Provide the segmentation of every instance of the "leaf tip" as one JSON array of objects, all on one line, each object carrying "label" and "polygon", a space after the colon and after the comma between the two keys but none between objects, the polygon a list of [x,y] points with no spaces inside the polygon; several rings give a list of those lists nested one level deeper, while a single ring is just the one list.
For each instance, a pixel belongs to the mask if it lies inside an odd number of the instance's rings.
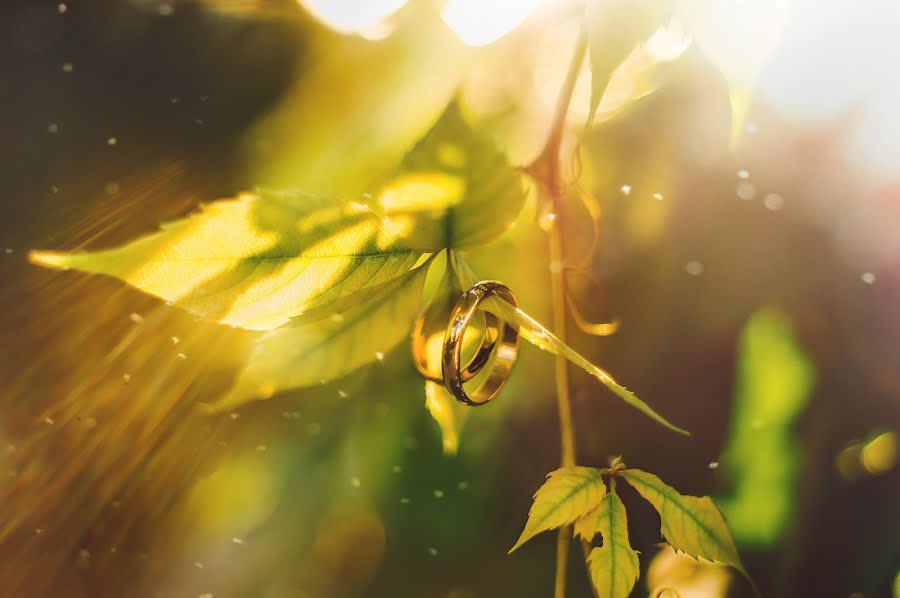
[{"label": "leaf tip", "polygon": [[526,528],[522,533],[514,545],[508,550],[507,554],[511,554],[534,536],[534,534],[529,532]]},{"label": "leaf tip", "polygon": [[660,417],[657,421],[665,427],[670,430],[678,434],[688,437],[692,436],[691,432],[672,423],[665,419]]},{"label": "leaf tip", "polygon": [[49,251],[35,250],[31,250],[28,254],[28,261],[36,265],[54,269],[68,269],[69,256],[66,254]]}]

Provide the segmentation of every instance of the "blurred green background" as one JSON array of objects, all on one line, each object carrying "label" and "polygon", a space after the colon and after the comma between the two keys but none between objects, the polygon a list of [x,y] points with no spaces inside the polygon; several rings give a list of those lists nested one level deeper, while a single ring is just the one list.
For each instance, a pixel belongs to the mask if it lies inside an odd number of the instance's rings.
[{"label": "blurred green background", "polygon": [[[446,456],[405,345],[371,366],[322,388],[285,393],[215,417],[194,410],[226,390],[250,348],[251,334],[196,319],[108,278],[43,270],[26,262],[29,248],[107,248],[146,233],[206,202],[261,185],[329,195],[361,194],[425,132],[458,91],[468,119],[523,166],[539,149],[574,40],[571,6],[548,2],[513,32],[480,49],[465,44],[439,19],[439,2],[410,3],[378,29],[361,8],[359,35],[336,32],[293,2],[5,1],[0,8],[0,327],[0,473],[0,594],[7,596],[383,596],[462,597],[552,595],[555,538],[549,533],[506,556],[525,521],[532,493],[560,460],[552,357],[528,345],[503,396],[468,416],[457,456]],[[714,495],[728,518],[748,569],[766,596],[891,596],[900,567],[900,477],[896,466],[900,425],[900,187],[896,103],[900,81],[891,64],[900,12],[889,2],[857,6],[796,0],[762,71],[736,146],[730,147],[729,91],[715,58],[690,47],[670,64],[656,91],[629,104],[587,132],[579,148],[583,183],[602,208],[601,234],[590,269],[569,279],[583,313],[595,321],[618,319],[618,333],[602,338],[574,333],[571,342],[693,437],[672,435],[630,409],[585,375],[572,373],[579,463],[600,466],[615,454],[688,493]],[[626,489],[633,545],[643,554],[637,597],[666,587],[682,596],[750,596],[745,583],[721,569],[659,552],[658,518]],[[527,208],[512,232],[466,255],[480,276],[506,281],[529,313],[549,323],[547,240]],[[587,214],[574,202],[563,215],[572,259],[591,249]],[[590,596],[586,577],[573,549],[569,596]]]}]

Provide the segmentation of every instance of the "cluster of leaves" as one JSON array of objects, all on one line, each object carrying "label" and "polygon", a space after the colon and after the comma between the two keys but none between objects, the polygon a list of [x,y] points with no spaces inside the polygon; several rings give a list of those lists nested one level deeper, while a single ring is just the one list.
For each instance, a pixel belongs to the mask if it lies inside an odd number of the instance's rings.
[{"label": "cluster of leaves", "polygon": [[[505,155],[469,126],[454,101],[434,126],[409,152],[398,166],[371,185],[374,193],[347,200],[295,192],[258,191],[204,206],[199,213],[164,226],[162,230],[117,248],[88,253],[32,252],[31,259],[40,265],[109,275],[208,320],[261,332],[252,355],[231,390],[213,405],[223,411],[283,391],[327,382],[357,370],[400,344],[423,301],[426,274],[436,254],[479,246],[501,236],[522,210],[526,198],[521,171],[510,164]],[[687,2],[592,0],[584,5],[592,72],[591,119],[616,72],[636,49],[674,14],[686,22],[698,41],[711,39],[701,17],[705,13]],[[665,425],[675,429],[611,377],[564,344],[521,311],[495,303],[495,309],[523,330],[524,337],[544,349],[563,355],[609,386],[619,397]],[[445,398],[438,388],[426,389],[433,414]],[[652,91],[653,85],[635,90],[634,97]],[[440,292],[447,294],[448,285],[466,282],[446,280]],[[451,452],[457,443],[444,440]]]},{"label": "cluster of leaves", "polygon": [[732,111],[732,143],[739,137],[749,102],[749,91],[766,57],[774,46],[787,15],[786,3],[782,0],[761,0],[751,3],[734,0],[586,0],[585,22],[588,35],[592,75],[591,105],[590,114],[595,114],[612,76],[638,44],[643,43],[659,28],[673,18],[678,21],[700,51],[719,71],[728,85]]},{"label": "cluster of leaves", "polygon": [[[517,172],[490,143],[470,129],[454,103],[423,140],[412,149],[400,167],[380,184],[378,193],[352,201],[327,199],[302,193],[261,191],[206,205],[199,213],[163,226],[162,230],[117,248],[90,253],[31,252],[31,260],[45,266],[111,275],[205,319],[261,332],[254,349],[233,387],[211,407],[227,411],[255,399],[266,399],[281,391],[316,385],[342,377],[386,354],[404,341],[423,300],[447,313],[462,289],[476,281],[456,251],[485,243],[501,235],[522,209],[526,195]],[[520,310],[498,300],[493,307],[538,347],[565,356],[600,380],[622,398],[666,426],[679,431],[623,387]],[[446,452],[455,452],[463,413],[442,387],[429,382],[426,386],[427,406],[443,429]],[[424,292],[428,269],[443,267],[444,260],[433,259],[443,251],[452,252],[458,268],[444,276],[437,289]],[[439,342],[443,330],[434,329],[431,337]]]},{"label": "cluster of leaves", "polygon": [[260,332],[254,352],[232,389],[215,406],[229,410],[254,399],[267,398],[279,391],[318,384],[346,375],[393,349],[404,340],[421,302],[426,274],[436,252],[481,243],[500,234],[521,210],[525,195],[514,170],[466,125],[453,104],[428,136],[411,150],[401,166],[379,186],[378,193],[353,200],[338,200],[297,192],[258,191],[204,206],[199,213],[163,226],[162,230],[117,248],[88,253],[31,252],[31,260],[41,265],[108,275],[183,308],[201,318]]},{"label": "cluster of leaves", "polygon": [[[539,533],[574,524],[574,534],[589,544],[599,535],[603,544],[591,549],[586,557],[592,583],[598,595],[610,598],[625,598],[631,593],[640,571],[638,555],[629,542],[626,509],[616,492],[616,479],[624,480],[655,508],[661,518],[661,533],[666,542],[675,549],[692,557],[731,566],[744,573],[736,547],[723,517],[711,498],[682,495],[654,475],[638,469],[626,469],[618,459],[609,468],[603,469],[579,466],[563,467],[549,474],[547,480],[536,492],[526,525],[512,552]],[[604,481],[603,475],[609,476],[609,488]]]}]

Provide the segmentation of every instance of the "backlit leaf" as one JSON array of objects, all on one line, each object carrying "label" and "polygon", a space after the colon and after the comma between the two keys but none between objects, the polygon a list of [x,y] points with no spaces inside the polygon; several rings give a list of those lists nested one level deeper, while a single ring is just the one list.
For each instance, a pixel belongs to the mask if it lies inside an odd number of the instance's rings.
[{"label": "backlit leaf", "polygon": [[742,130],[750,100],[750,92],[765,61],[775,48],[788,17],[787,0],[755,0],[751,3],[740,0],[672,0],[677,15],[701,52],[720,72],[728,84],[732,110],[732,125],[731,138],[732,144],[738,140]]},{"label": "backlit leaf", "polygon": [[684,496],[652,474],[636,469],[627,469],[622,474],[625,480],[641,494],[659,513],[661,520],[661,532],[667,543],[677,550],[696,558],[700,558],[732,566],[744,572],[738,552],[723,516],[710,497]]},{"label": "backlit leaf", "polygon": [[463,118],[455,101],[428,134],[408,153],[399,170],[382,187],[373,208],[383,215],[390,228],[402,237],[409,246],[429,252],[445,248],[458,248],[484,244],[501,235],[516,218],[524,205],[525,194],[520,174],[509,165],[504,155],[487,139],[474,132]]},{"label": "backlit leaf", "polygon": [[[590,110],[593,117],[590,122],[596,124],[608,121],[621,115],[627,110],[633,107],[637,101],[653,93],[665,83],[673,71],[672,64],[690,46],[690,39],[684,36],[678,26],[659,27],[648,39],[636,46],[610,75],[602,91],[594,89],[593,83],[601,82],[592,67],[592,87],[591,94],[602,93],[596,106],[591,103]],[[573,115],[583,111],[569,110]]]},{"label": "backlit leaf", "polygon": [[409,327],[414,319],[420,302],[427,266],[423,265],[393,283],[372,299],[343,313],[302,326],[286,327],[267,332],[260,337],[253,352],[234,385],[224,397],[213,406],[216,410],[231,409],[253,399],[265,399],[282,390],[311,386],[336,379],[376,360],[378,354],[386,353],[408,338]]},{"label": "backlit leaf", "polygon": [[163,226],[162,230],[113,249],[87,253],[31,252],[31,260],[41,265],[104,274],[120,278],[131,285],[204,318],[253,330],[270,330],[315,312],[320,317],[371,295],[371,291],[404,275],[419,259],[422,253],[403,244],[374,213],[361,203],[330,200],[301,194],[261,192],[206,204],[199,213]]},{"label": "backlit leaf", "polygon": [[561,467],[548,475],[548,479],[534,495],[534,502],[530,510],[526,525],[516,544],[511,548],[510,553],[539,533],[570,524],[587,514],[600,500],[606,492],[606,487],[598,469],[580,466]]},{"label": "backlit leaf", "polygon": [[665,3],[655,0],[586,0],[586,26],[591,67],[591,95],[588,122],[592,121],[613,74],[637,46],[649,38],[664,23],[665,11]]},{"label": "backlit leaf", "polygon": [[[354,35],[316,34],[303,37],[312,46],[303,50],[303,62],[293,85],[280,96],[279,103],[251,134],[252,139],[264,139],[266,150],[251,153],[255,161],[254,180],[268,187],[305,189],[332,196],[359,196],[395,169],[411,146],[427,133],[452,99],[474,55],[441,20],[439,13],[430,2],[411,2],[373,30],[359,32],[385,39],[371,40]],[[319,7],[357,22],[377,11],[376,2],[357,2],[358,10],[340,11],[332,0],[316,0]],[[346,22],[342,29],[360,30]]]},{"label": "backlit leaf", "polygon": [[596,532],[602,536],[602,546],[593,548],[588,557],[588,565],[592,583],[600,596],[607,598],[626,598],[630,594],[639,575],[640,569],[637,552],[632,549],[629,540],[625,507],[617,495],[611,492],[605,496],[597,507],[575,523],[576,533],[590,541]]}]

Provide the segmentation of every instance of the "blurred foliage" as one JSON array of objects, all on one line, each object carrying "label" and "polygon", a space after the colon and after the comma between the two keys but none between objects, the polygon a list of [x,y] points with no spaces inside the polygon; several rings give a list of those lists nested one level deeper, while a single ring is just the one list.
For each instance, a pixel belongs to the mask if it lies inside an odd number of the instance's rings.
[{"label": "blurred foliage", "polygon": [[696,560],[683,553],[679,553],[670,546],[665,546],[654,557],[647,571],[647,585],[650,596],[657,598],[700,598],[729,595],[730,576],[727,567]]},{"label": "blurred foliage", "polygon": [[788,316],[777,307],[764,307],[752,314],[745,326],[739,341],[734,410],[728,442],[723,451],[721,462],[727,472],[732,493],[719,501],[737,539],[747,545],[770,546],[779,540],[791,518],[797,473],[803,458],[793,438],[793,427],[809,400],[815,381],[815,368],[794,338]]}]

